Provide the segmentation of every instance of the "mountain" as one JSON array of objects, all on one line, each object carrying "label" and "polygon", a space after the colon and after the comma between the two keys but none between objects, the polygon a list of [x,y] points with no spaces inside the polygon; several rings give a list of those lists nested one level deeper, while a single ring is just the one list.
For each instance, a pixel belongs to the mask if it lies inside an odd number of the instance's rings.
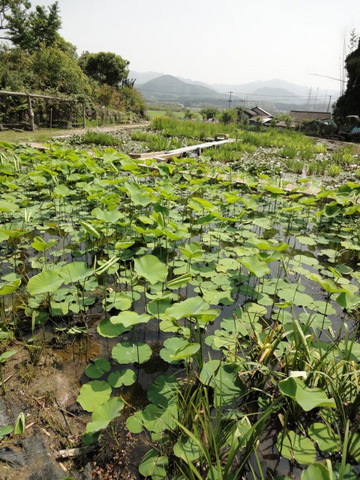
[{"label": "mountain", "polygon": [[162,75],[136,87],[142,94],[148,102],[175,102],[183,104],[186,106],[195,106],[216,105],[226,107],[229,97],[227,94],[222,94],[206,86],[187,83],[171,75]]},{"label": "mountain", "polygon": [[141,84],[145,83],[163,75],[165,75],[163,73],[153,72],[139,72],[130,70],[128,77],[128,78],[137,80],[135,84],[136,88]]},{"label": "mountain", "polygon": [[247,99],[252,100],[252,99],[257,100],[259,99],[263,101],[270,101],[276,103],[280,102],[283,103],[304,103],[304,98],[303,98],[284,88],[261,87],[255,90],[251,93],[247,94]]}]

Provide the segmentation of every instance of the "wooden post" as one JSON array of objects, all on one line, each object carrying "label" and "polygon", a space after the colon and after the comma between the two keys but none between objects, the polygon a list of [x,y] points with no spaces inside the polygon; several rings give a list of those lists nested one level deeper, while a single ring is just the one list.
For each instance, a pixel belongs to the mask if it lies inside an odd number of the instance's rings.
[{"label": "wooden post", "polygon": [[27,95],[28,108],[29,114],[29,118],[31,131],[35,131],[34,114],[34,112],[32,108],[31,96],[29,95]]},{"label": "wooden post", "polygon": [[85,100],[83,103],[83,128],[86,128],[86,109]]}]

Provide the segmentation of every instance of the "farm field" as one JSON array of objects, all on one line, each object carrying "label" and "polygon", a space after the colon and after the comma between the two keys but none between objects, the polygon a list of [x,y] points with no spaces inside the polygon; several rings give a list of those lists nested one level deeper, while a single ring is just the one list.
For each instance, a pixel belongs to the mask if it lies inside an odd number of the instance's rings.
[{"label": "farm field", "polygon": [[[0,384],[0,479],[45,478],[49,471],[54,479],[234,479],[355,479],[360,476],[359,304],[359,265],[360,159],[352,147],[316,141],[292,131],[241,131],[232,126],[154,118],[149,128],[109,134],[87,133],[65,142],[54,142],[47,151],[1,142],[0,147],[1,277]],[[236,138],[236,142],[164,163],[150,159],[134,160],[128,153],[160,151],[196,144],[220,132]]]}]

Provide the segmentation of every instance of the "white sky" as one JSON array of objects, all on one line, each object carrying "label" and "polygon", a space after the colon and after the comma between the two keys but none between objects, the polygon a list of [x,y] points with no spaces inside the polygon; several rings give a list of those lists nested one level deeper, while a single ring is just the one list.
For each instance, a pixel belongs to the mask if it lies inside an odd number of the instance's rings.
[{"label": "white sky", "polygon": [[[360,0],[171,0],[58,0],[62,21],[62,34],[65,39],[76,45],[79,54],[86,50],[91,52],[112,51],[130,61],[130,69],[141,72],[155,71],[210,83],[223,83],[238,84],[258,80],[278,78],[299,84],[326,89],[338,89],[339,83],[329,79],[308,75],[314,73],[339,78],[344,39],[347,45],[350,32],[354,27],[360,35]],[[32,0],[33,4],[50,5],[52,0]]]}]

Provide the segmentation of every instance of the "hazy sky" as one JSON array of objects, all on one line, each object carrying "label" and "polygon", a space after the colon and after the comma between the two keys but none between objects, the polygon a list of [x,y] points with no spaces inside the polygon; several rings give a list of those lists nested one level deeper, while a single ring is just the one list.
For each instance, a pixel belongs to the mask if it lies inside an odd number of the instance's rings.
[{"label": "hazy sky", "polygon": [[[129,60],[131,69],[140,72],[154,71],[212,83],[246,83],[252,81],[279,78],[299,84],[327,89],[338,89],[339,82],[309,74],[314,73],[339,78],[344,39],[347,46],[350,32],[354,27],[360,35],[360,0],[179,0],[58,0],[62,19],[62,35],[76,46],[79,54],[86,50],[91,52],[112,51]],[[54,2],[46,0],[32,0],[33,4],[47,5]]]}]

